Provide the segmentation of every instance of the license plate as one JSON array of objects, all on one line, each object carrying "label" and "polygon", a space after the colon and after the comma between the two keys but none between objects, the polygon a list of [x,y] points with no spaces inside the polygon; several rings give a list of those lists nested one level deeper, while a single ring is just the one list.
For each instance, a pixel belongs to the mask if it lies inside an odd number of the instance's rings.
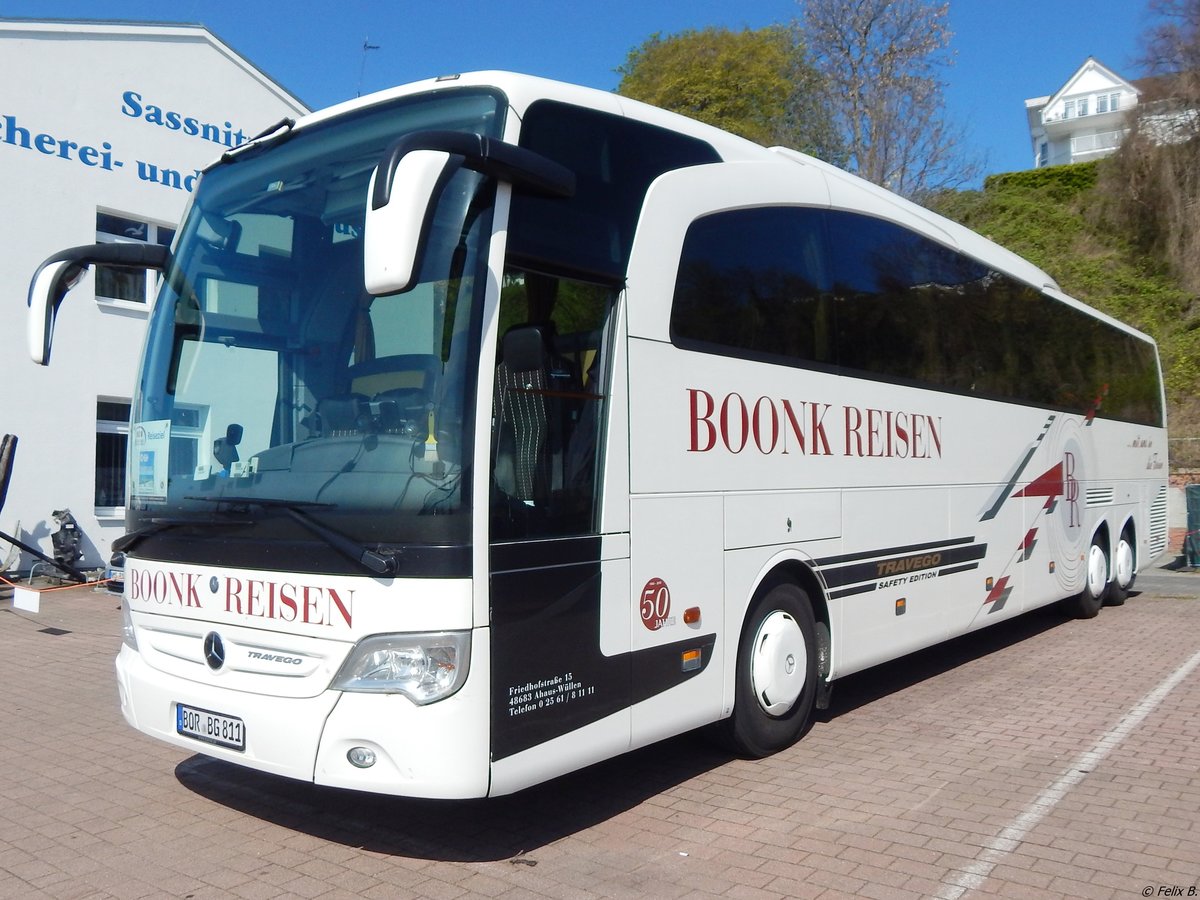
[{"label": "license plate", "polygon": [[241,719],[219,713],[187,706],[176,703],[176,729],[178,734],[193,738],[216,745],[241,751],[245,750],[245,726]]}]

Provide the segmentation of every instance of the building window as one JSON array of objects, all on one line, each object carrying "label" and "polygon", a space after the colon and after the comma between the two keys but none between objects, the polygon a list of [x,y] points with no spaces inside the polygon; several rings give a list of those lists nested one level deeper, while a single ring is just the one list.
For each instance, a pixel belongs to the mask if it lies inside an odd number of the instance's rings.
[{"label": "building window", "polygon": [[1121,94],[1119,92],[1115,92],[1109,95],[1109,106],[1111,111],[1116,111],[1120,109]]},{"label": "building window", "polygon": [[1108,112],[1108,95],[1102,94],[1097,96],[1097,114],[1103,114]]},{"label": "building window", "polygon": [[1038,155],[1037,167],[1044,167],[1048,165],[1049,156],[1048,151],[1048,143],[1044,141],[1040,144]]},{"label": "building window", "polygon": [[94,504],[98,515],[121,515],[125,504],[127,454],[131,405],[127,400],[99,398],[96,405],[96,456]]},{"label": "building window", "polygon": [[[152,243],[169,246],[176,232],[171,228],[117,214],[98,211],[96,219],[97,239],[99,243]],[[147,304],[154,285],[146,270],[105,266],[96,266],[96,296],[100,299],[142,304]]]},{"label": "building window", "polygon": [[1081,118],[1089,115],[1089,98],[1085,97],[1078,100],[1078,113]]},{"label": "building window", "polygon": [[1063,118],[1068,119],[1075,116],[1076,101],[1072,100],[1066,100],[1063,105]]}]

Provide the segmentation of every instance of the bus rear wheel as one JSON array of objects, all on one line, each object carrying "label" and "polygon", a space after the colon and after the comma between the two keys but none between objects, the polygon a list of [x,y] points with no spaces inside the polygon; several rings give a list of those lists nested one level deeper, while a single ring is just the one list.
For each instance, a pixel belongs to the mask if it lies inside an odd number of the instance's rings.
[{"label": "bus rear wheel", "polygon": [[732,714],[725,724],[727,741],[736,752],[751,759],[765,757],[789,746],[800,737],[811,716],[817,692],[817,648],[815,619],[807,593],[795,583],[782,582],[766,590],[752,606],[742,629],[737,658],[735,702]]},{"label": "bus rear wheel", "polygon": [[1091,618],[1096,616],[1104,602],[1107,591],[1109,570],[1108,556],[1103,545],[1101,535],[1097,534],[1093,539],[1086,556],[1085,584],[1083,589],[1079,594],[1064,601],[1062,607],[1067,614],[1077,618]]},{"label": "bus rear wheel", "polygon": [[1128,531],[1122,533],[1114,553],[1114,576],[1104,603],[1113,606],[1119,606],[1123,604],[1131,592],[1135,578],[1135,557],[1131,535]]}]

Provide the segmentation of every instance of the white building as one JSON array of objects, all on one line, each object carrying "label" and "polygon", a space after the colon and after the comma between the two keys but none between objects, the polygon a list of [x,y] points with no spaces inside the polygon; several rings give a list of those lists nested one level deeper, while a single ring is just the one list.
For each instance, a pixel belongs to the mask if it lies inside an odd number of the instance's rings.
[{"label": "white building", "polygon": [[1127,114],[1138,105],[1140,93],[1138,88],[1090,56],[1085,63],[1054,94],[1025,100],[1035,168],[1093,160],[1111,154],[1120,144],[1125,132]]},{"label": "white building", "polygon": [[[36,265],[59,249],[102,241],[170,242],[199,170],[224,152],[286,117],[305,114],[304,104],[199,25],[0,19],[0,179],[7,212],[0,268],[0,431],[19,437],[9,494],[0,513],[0,529],[51,555],[52,510],[70,508],[83,534],[84,566],[97,567],[108,561],[111,541],[123,533],[127,425],[137,363],[154,288],[139,272],[93,271],[65,300],[56,325],[53,359],[47,368],[32,364],[25,345],[27,289]],[[0,564],[10,547],[0,538]],[[26,555],[16,568],[28,568],[32,560]]]}]

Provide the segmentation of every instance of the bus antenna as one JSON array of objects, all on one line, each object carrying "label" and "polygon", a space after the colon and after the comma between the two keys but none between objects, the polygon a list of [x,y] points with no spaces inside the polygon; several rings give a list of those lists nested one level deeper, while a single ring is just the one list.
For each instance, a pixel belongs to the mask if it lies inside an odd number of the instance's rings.
[{"label": "bus antenna", "polygon": [[356,96],[361,97],[363,80],[365,69],[365,65],[368,51],[380,49],[380,45],[374,45],[369,42],[369,37],[365,37],[362,49],[363,50],[360,68],[360,73],[357,92]]}]

